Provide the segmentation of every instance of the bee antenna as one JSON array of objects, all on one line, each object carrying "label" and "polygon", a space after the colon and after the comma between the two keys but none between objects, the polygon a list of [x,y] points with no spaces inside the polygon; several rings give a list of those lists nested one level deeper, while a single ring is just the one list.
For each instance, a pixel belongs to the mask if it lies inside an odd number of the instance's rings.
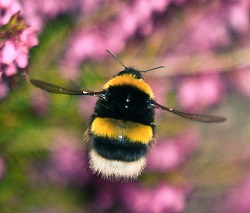
[{"label": "bee antenna", "polygon": [[[110,50],[107,49],[106,51],[114,57],[124,68],[127,68],[118,58],[115,54],[114,56],[114,52],[113,54]],[[141,72],[150,72],[148,71],[159,69],[165,67],[163,66],[159,66],[152,68],[142,71],[138,71]]]},{"label": "bee antenna", "polygon": [[118,57],[113,54],[110,50],[105,50],[112,55],[124,68],[128,68],[118,59]]},{"label": "bee antenna", "polygon": [[147,72],[158,69],[166,67],[164,66],[158,66],[153,68],[152,68],[142,71],[139,72]]}]

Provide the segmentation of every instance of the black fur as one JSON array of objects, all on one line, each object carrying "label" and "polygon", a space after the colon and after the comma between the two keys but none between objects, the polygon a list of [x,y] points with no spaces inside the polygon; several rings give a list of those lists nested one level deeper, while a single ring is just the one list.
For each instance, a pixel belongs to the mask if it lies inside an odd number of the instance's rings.
[{"label": "black fur", "polygon": [[[153,105],[152,107],[150,96],[146,93],[134,86],[128,85],[121,85],[119,86],[112,86],[108,87],[103,95],[98,100],[95,107],[94,112],[91,119],[91,124],[96,117],[107,118],[111,118],[124,121],[125,122],[129,121],[146,125],[151,126],[154,135],[155,129],[154,120],[154,116],[155,110]],[[151,143],[145,144],[138,142],[130,142],[127,138],[119,139],[120,138],[114,139],[106,137],[100,137],[90,132],[90,141],[91,146],[90,148],[95,150],[98,154],[104,158],[112,160],[118,160],[128,162],[132,162],[137,160],[143,156],[147,153]],[[132,68],[126,68],[125,70],[117,74],[118,76],[130,74],[136,79],[140,79],[142,78],[140,73]]]},{"label": "black fur", "polygon": [[116,140],[105,137],[98,137],[94,135],[93,135],[89,138],[91,138],[91,148],[93,148],[98,154],[104,158],[112,160],[118,160],[128,162],[137,161],[140,157],[145,156],[149,148],[149,145],[144,144],[137,142],[130,143],[127,139],[116,139]]},{"label": "black fur", "polygon": [[92,117],[92,122],[95,117],[110,118],[118,119],[124,121],[130,121],[152,126],[154,125],[154,108],[151,104],[151,101],[148,94],[145,93],[135,87],[128,85],[124,85],[120,86],[112,86],[107,89],[105,96],[97,101],[93,116]]}]

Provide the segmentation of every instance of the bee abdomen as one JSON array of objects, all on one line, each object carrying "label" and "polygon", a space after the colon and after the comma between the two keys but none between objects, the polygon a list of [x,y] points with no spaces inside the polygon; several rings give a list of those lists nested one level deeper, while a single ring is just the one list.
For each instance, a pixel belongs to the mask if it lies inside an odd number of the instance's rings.
[{"label": "bee abdomen", "polygon": [[129,121],[126,122],[118,119],[109,118],[105,118],[95,117],[92,122],[90,126],[90,131],[89,135],[90,143],[90,167],[94,172],[102,174],[106,178],[125,178],[134,179],[140,174],[144,167],[146,162],[146,155],[149,149],[154,136],[154,126],[146,125]]},{"label": "bee abdomen", "polygon": [[140,143],[138,142],[134,143],[130,143],[126,138],[118,139],[119,140],[112,139],[105,137],[100,137],[92,136],[90,140],[91,142],[91,148],[95,150],[98,154],[107,159],[111,160],[115,160],[129,162],[135,161],[142,157],[143,156],[145,156],[149,148],[149,145]]}]

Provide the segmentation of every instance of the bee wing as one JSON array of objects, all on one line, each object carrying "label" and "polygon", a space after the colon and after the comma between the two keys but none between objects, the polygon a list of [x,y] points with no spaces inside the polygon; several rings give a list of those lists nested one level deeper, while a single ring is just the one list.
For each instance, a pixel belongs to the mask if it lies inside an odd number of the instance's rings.
[{"label": "bee wing", "polygon": [[39,80],[34,79],[30,79],[30,82],[35,86],[41,89],[51,93],[63,94],[74,95],[86,95],[95,96],[99,96],[104,92],[89,92],[81,90],[78,90],[68,89],[58,86],[51,84],[50,83]]},{"label": "bee wing", "polygon": [[186,113],[170,108],[163,106],[159,104],[154,101],[152,101],[152,105],[153,104],[155,108],[163,110],[170,112],[187,119],[199,122],[208,123],[218,123],[226,121],[226,118],[220,116],[216,116],[200,114],[192,114]]}]

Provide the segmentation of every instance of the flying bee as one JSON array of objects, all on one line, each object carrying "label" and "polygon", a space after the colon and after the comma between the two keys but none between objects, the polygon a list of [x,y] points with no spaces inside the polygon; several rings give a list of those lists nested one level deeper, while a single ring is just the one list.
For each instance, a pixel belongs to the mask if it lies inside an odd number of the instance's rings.
[{"label": "flying bee", "polygon": [[146,156],[153,142],[156,127],[154,122],[155,114],[155,108],[173,113],[184,118],[199,122],[208,123],[218,123],[226,121],[225,117],[198,114],[189,114],[161,105],[155,101],[153,92],[148,84],[142,79],[142,73],[161,68],[164,66],[152,68],[144,71],[137,70],[131,67],[127,67],[111,52],[107,50],[125,69],[120,72],[111,79],[104,85],[102,90],[98,92],[90,92],[82,90],[76,90],[68,89],[42,81],[33,79],[30,80],[33,85],[48,92],[61,94],[76,95],[86,95],[99,97],[90,120],[89,128],[86,132],[89,142],[89,165],[91,170],[95,173],[101,174],[104,178],[111,179],[136,179],[142,172],[146,163]]}]

